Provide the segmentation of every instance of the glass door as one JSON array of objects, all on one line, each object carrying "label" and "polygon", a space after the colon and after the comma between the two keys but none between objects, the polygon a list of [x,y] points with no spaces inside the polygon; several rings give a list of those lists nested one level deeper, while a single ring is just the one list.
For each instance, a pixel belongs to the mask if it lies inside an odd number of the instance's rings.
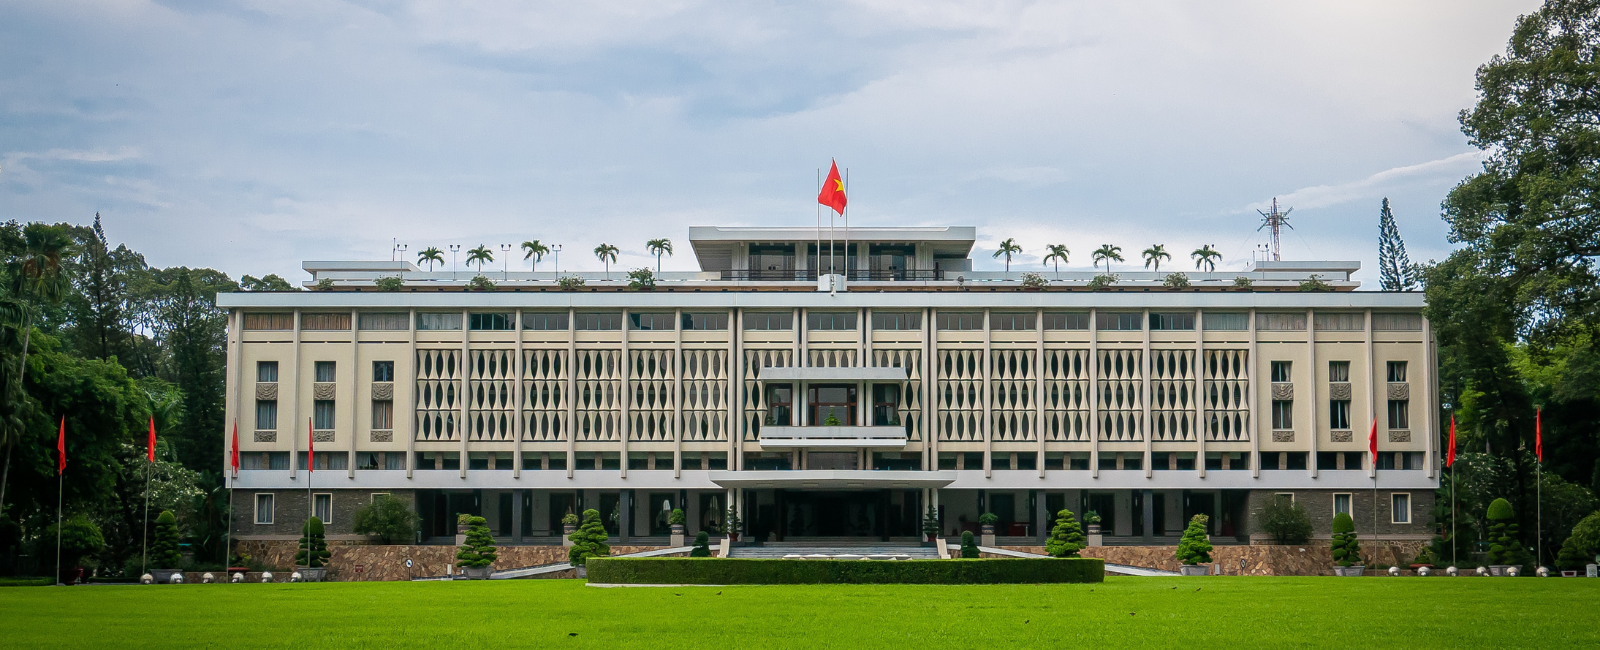
[{"label": "glass door", "polygon": [[841,385],[821,384],[808,386],[809,418],[808,425],[813,426],[855,426],[856,420],[857,388],[852,385]]}]

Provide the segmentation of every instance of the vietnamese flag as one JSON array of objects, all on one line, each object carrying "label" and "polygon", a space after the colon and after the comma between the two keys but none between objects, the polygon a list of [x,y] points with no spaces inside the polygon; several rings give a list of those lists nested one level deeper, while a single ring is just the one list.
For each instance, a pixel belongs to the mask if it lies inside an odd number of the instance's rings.
[{"label": "vietnamese flag", "polygon": [[233,429],[231,457],[230,458],[232,468],[236,474],[240,468],[239,449],[239,443],[237,425],[237,421],[235,421]]},{"label": "vietnamese flag", "polygon": [[313,472],[314,462],[314,433],[312,427],[312,420],[308,417],[308,460],[306,469],[308,473]]},{"label": "vietnamese flag", "polygon": [[149,420],[149,430],[147,450],[147,457],[149,462],[153,463],[155,459],[156,437],[156,431],[152,415]]},{"label": "vietnamese flag", "polygon": [[832,165],[829,173],[818,196],[818,203],[830,207],[836,212],[842,214],[847,204],[847,200],[844,185],[835,160]]},{"label": "vietnamese flag", "polygon": [[1535,445],[1536,459],[1542,464],[1542,438],[1541,409],[1536,409],[1536,436]]},{"label": "vietnamese flag", "polygon": [[1450,467],[1454,462],[1456,454],[1456,424],[1454,415],[1452,413],[1449,432],[1449,442],[1446,459],[1446,467]]},{"label": "vietnamese flag", "polygon": [[63,415],[61,420],[57,446],[58,456],[58,476],[63,473],[66,465],[65,455],[66,453],[64,431],[65,420]]},{"label": "vietnamese flag", "polygon": [[1377,458],[1378,450],[1377,435],[1376,418],[1374,417],[1369,435],[1369,449],[1373,459],[1373,468],[1376,469],[1377,465]]}]

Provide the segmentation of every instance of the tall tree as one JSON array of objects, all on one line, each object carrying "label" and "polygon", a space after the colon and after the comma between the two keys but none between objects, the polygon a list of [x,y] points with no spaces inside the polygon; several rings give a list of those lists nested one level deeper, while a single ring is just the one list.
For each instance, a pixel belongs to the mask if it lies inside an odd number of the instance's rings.
[{"label": "tall tree", "polygon": [[1005,260],[1005,270],[1009,274],[1009,265],[1014,255],[1022,253],[1023,249],[1015,242],[1014,238],[1008,238],[1001,242],[993,255],[994,259],[1004,256]]},{"label": "tall tree", "polygon": [[1051,264],[1053,261],[1055,265],[1055,271],[1059,280],[1059,264],[1063,262],[1067,262],[1071,251],[1064,245],[1052,244],[1047,246],[1047,254],[1043,259],[1043,264]]},{"label": "tall tree", "polygon": [[1383,291],[1409,291],[1415,288],[1417,279],[1415,271],[1407,253],[1390,208],[1389,200],[1385,197],[1382,201],[1380,216],[1380,231],[1378,264],[1380,276],[1380,286]]},{"label": "tall tree", "polygon": [[[16,299],[22,321],[22,343],[18,362],[19,380],[25,388],[27,380],[27,360],[33,327],[41,311],[60,302],[70,287],[62,273],[62,260],[73,252],[73,243],[64,228],[38,223],[31,223],[22,229],[22,254],[10,263],[7,275],[12,284],[11,293]],[[0,474],[0,511],[4,508],[5,491],[9,476],[11,458],[19,432],[12,432],[5,442],[5,457]]]},{"label": "tall tree", "polygon": [[663,254],[670,256],[673,252],[671,239],[662,238],[649,240],[646,245],[647,250],[652,254],[657,257],[658,265],[657,272],[659,273],[661,269],[661,259]]},{"label": "tall tree", "polygon": [[1145,261],[1145,267],[1150,268],[1153,263],[1155,272],[1159,273],[1159,266],[1163,259],[1170,260],[1172,256],[1165,249],[1164,245],[1160,244],[1155,244],[1143,251],[1142,256]]},{"label": "tall tree", "polygon": [[493,252],[484,245],[480,244],[481,245],[468,251],[467,263],[469,267],[476,262],[479,267],[479,274],[483,272],[484,265],[494,261]]},{"label": "tall tree", "polygon": [[596,257],[605,264],[606,279],[609,279],[609,264],[616,262],[619,249],[612,245],[606,243],[602,243],[593,250]]},{"label": "tall tree", "polygon": [[536,263],[541,261],[543,256],[551,251],[549,248],[538,240],[530,240],[522,242],[521,247],[525,252],[525,260],[532,259],[531,270],[536,271]]},{"label": "tall tree", "polygon": [[418,253],[418,265],[426,264],[431,272],[434,264],[442,265],[444,260],[441,249],[429,246]]},{"label": "tall tree", "polygon": [[249,292],[272,291],[295,291],[300,290],[283,278],[275,274],[269,274],[261,278],[256,278],[250,275],[242,275],[239,281],[240,289]]},{"label": "tall tree", "polygon": [[1191,256],[1195,261],[1195,267],[1197,271],[1204,265],[1207,272],[1214,272],[1216,260],[1217,262],[1223,255],[1211,245],[1207,244],[1191,252]]},{"label": "tall tree", "polygon": [[1121,247],[1108,244],[1104,244],[1092,253],[1092,258],[1096,266],[1101,262],[1105,262],[1107,272],[1109,272],[1110,261],[1122,262],[1124,259],[1121,254]]}]

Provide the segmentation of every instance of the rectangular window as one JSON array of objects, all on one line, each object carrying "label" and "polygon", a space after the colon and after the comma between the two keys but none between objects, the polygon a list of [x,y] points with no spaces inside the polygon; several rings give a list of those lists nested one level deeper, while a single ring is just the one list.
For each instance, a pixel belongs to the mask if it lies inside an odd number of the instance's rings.
[{"label": "rectangular window", "polygon": [[1352,515],[1352,495],[1348,493],[1335,493],[1333,496],[1333,516],[1340,514]]},{"label": "rectangular window", "polygon": [[332,361],[316,361],[314,365],[314,381],[319,382],[336,382],[336,362]]},{"label": "rectangular window", "polygon": [[1274,400],[1272,403],[1272,429],[1283,430],[1293,429],[1293,402],[1286,400]]},{"label": "rectangular window", "polygon": [[621,329],[621,314],[614,312],[593,312],[589,313],[578,313],[574,315],[574,325],[576,330],[585,331],[613,331]]},{"label": "rectangular window", "polygon": [[996,331],[1034,331],[1037,313],[1020,312],[990,312],[990,329]]},{"label": "rectangular window", "polygon": [[1373,313],[1373,330],[1378,331],[1420,331],[1422,327],[1422,319],[1421,314]]},{"label": "rectangular window", "polygon": [[1110,331],[1141,331],[1141,313],[1113,312],[1096,312],[1096,329]]},{"label": "rectangular window", "polygon": [[260,361],[257,365],[257,382],[278,382],[278,362],[274,361]]},{"label": "rectangular window", "polygon": [[695,313],[683,312],[681,319],[681,329],[688,331],[724,331],[728,329],[728,314],[724,312],[713,312]]},{"label": "rectangular window", "polygon": [[807,311],[807,329],[813,331],[852,331],[856,329],[857,321],[857,313],[853,311],[849,312],[829,312]]},{"label": "rectangular window", "polygon": [[1380,453],[1375,456],[1375,468],[1379,470],[1392,470],[1396,469],[1395,462],[1395,453]]},{"label": "rectangular window", "polygon": [[358,315],[358,327],[362,330],[385,331],[405,331],[409,329],[409,314],[402,312],[365,312]]},{"label": "rectangular window", "polygon": [[1271,370],[1271,382],[1278,383],[1283,383],[1292,382],[1292,362],[1288,361],[1272,361],[1270,366]]},{"label": "rectangular window", "polygon": [[743,317],[743,328],[748,331],[788,331],[793,329],[793,314],[789,312],[746,312]]},{"label": "rectangular window", "polygon": [[1085,312],[1047,312],[1044,316],[1044,330],[1089,330],[1089,314]]},{"label": "rectangular window", "polygon": [[274,494],[255,494],[255,523],[265,525],[274,523]]},{"label": "rectangular window", "polygon": [[1339,430],[1347,430],[1351,428],[1349,416],[1350,404],[1350,400],[1330,400],[1330,429]]},{"label": "rectangular window", "polygon": [[290,463],[289,452],[268,452],[268,469],[273,470],[290,470]]},{"label": "rectangular window", "polygon": [[1304,313],[1257,313],[1257,329],[1265,331],[1302,331],[1306,329],[1306,319]]},{"label": "rectangular window", "polygon": [[325,524],[332,523],[331,516],[332,512],[331,503],[331,494],[323,493],[313,494],[313,515],[319,519]]},{"label": "rectangular window", "polygon": [[1387,361],[1387,382],[1407,382],[1407,361]]},{"label": "rectangular window", "polygon": [[1248,329],[1248,314],[1233,312],[1204,312],[1203,317],[1203,326],[1206,331],[1243,331]]},{"label": "rectangular window", "polygon": [[1150,313],[1150,330],[1155,331],[1162,330],[1166,331],[1183,330],[1195,330],[1195,314],[1186,312],[1179,312],[1175,313]]},{"label": "rectangular window", "polygon": [[1317,331],[1362,331],[1365,327],[1365,315],[1358,313],[1315,313],[1313,325]]},{"label": "rectangular window", "polygon": [[258,400],[257,402],[255,430],[275,430],[277,427],[277,400]]},{"label": "rectangular window", "polygon": [[1407,524],[1411,523],[1411,518],[1410,495],[1407,493],[1393,493],[1391,497],[1392,523],[1401,524]]},{"label": "rectangular window", "polygon": [[332,400],[314,400],[313,421],[314,419],[313,428],[321,430],[330,430],[335,428],[335,402]]},{"label": "rectangular window", "polygon": [[416,329],[420,331],[456,331],[462,329],[462,315],[458,312],[449,312],[445,313],[417,313]]},{"label": "rectangular window", "polygon": [[351,329],[351,315],[347,313],[302,313],[302,329],[310,331],[347,331]]},{"label": "rectangular window", "polygon": [[630,329],[638,331],[672,331],[675,327],[675,314],[652,312],[647,313],[635,312],[629,312],[628,317]]},{"label": "rectangular window", "polygon": [[523,330],[546,331],[568,331],[568,312],[524,312],[522,316],[522,326]]},{"label": "rectangular window", "polygon": [[378,430],[391,430],[393,427],[393,400],[382,400],[372,402],[372,428]]},{"label": "rectangular window", "polygon": [[243,330],[293,330],[293,313],[245,313],[243,319]]},{"label": "rectangular window", "polygon": [[373,361],[373,376],[372,381],[377,382],[394,382],[394,361]]},{"label": "rectangular window", "polygon": [[516,324],[514,315],[509,313],[470,313],[468,320],[469,329],[475,331],[510,331],[515,329]]},{"label": "rectangular window", "polygon": [[404,456],[399,452],[389,452],[384,455],[383,464],[384,470],[404,470]]},{"label": "rectangular window", "polygon": [[937,314],[937,329],[945,331],[969,331],[982,330],[984,326],[982,312],[950,312],[942,311]]},{"label": "rectangular window", "polygon": [[904,312],[872,311],[872,326],[874,330],[898,331],[921,330],[921,312],[915,311]]},{"label": "rectangular window", "polygon": [[[347,470],[349,459],[347,452],[337,451],[320,451],[315,454],[315,470],[321,471],[326,470]],[[297,452],[297,465],[302,469],[306,466],[307,452]]]},{"label": "rectangular window", "polygon": [[1349,369],[1350,365],[1348,361],[1330,361],[1328,368],[1328,380],[1332,383],[1340,383],[1349,382]]},{"label": "rectangular window", "polygon": [[1409,429],[1409,400],[1388,400],[1388,429],[1401,430]]}]

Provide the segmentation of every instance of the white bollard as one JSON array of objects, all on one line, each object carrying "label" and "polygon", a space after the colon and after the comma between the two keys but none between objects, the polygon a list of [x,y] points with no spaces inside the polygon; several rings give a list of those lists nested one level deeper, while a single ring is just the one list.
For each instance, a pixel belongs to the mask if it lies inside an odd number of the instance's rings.
[{"label": "white bollard", "polygon": [[262,583],[269,583],[273,582],[273,576],[271,572],[263,572],[262,577]]},{"label": "white bollard", "polygon": [[242,572],[236,572],[231,575],[230,580],[231,583],[241,583],[246,575]]},{"label": "white bollard", "polygon": [[1518,577],[1520,574],[1520,567],[1512,566],[1507,568],[1506,572],[1509,577]]},{"label": "white bollard", "polygon": [[1446,573],[1451,577],[1457,577],[1459,574],[1458,568],[1454,566],[1447,567]]},{"label": "white bollard", "polygon": [[300,582],[303,578],[301,573],[297,572],[293,572],[290,577],[289,581],[292,583]]},{"label": "white bollard", "polygon": [[1475,573],[1479,576],[1486,576],[1490,574],[1487,568],[1483,566],[1479,566]]},{"label": "white bollard", "polygon": [[141,584],[149,585],[154,583],[154,579],[152,575],[148,573],[146,573],[141,576],[140,580]]},{"label": "white bollard", "polygon": [[214,583],[215,579],[213,574],[209,572],[203,574],[202,579],[202,584],[209,584]]},{"label": "white bollard", "polygon": [[1428,577],[1431,573],[1431,568],[1426,566],[1418,568],[1417,572],[1419,576],[1424,577]]},{"label": "white bollard", "polygon": [[1547,567],[1539,566],[1536,572],[1537,577],[1544,578],[1549,577],[1550,571]]},{"label": "white bollard", "polygon": [[171,578],[171,584],[182,584],[184,581],[183,574],[180,572],[175,572]]},{"label": "white bollard", "polygon": [[1398,576],[1401,574],[1401,570],[1396,566],[1390,566],[1387,573],[1391,576]]}]

